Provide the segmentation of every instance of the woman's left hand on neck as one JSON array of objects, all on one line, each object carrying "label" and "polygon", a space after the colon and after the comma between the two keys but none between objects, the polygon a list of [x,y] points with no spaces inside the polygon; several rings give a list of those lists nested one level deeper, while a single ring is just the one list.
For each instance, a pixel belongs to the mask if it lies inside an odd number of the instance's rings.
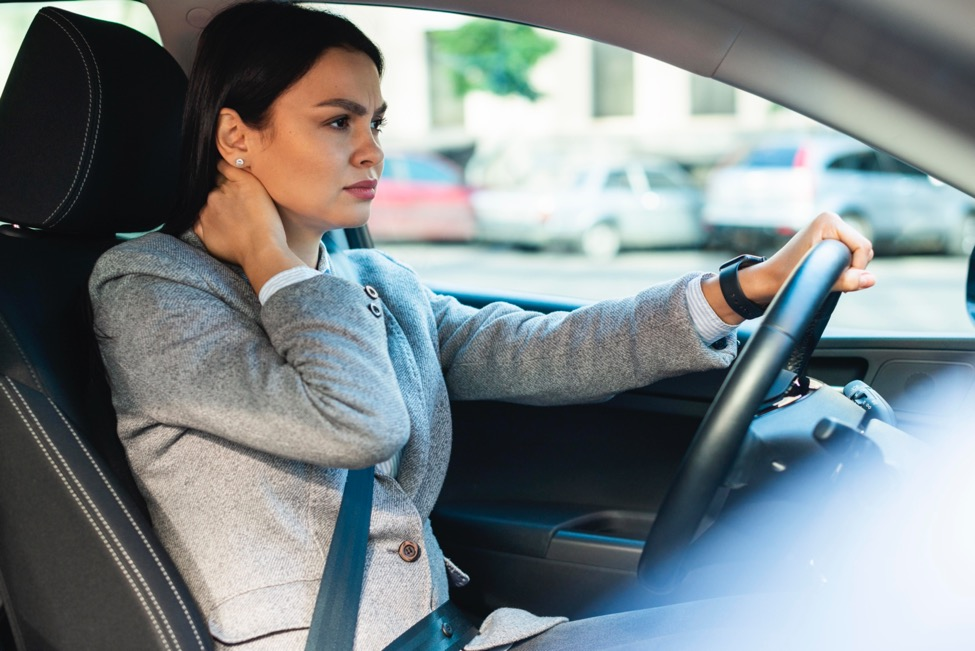
[{"label": "woman's left hand on neck", "polygon": [[314,266],[318,254],[317,241],[310,264],[292,250],[283,222],[271,198],[259,180],[246,170],[235,168],[221,159],[218,163],[217,185],[210,192],[193,231],[201,240],[210,254],[219,259],[242,267],[255,292],[259,293],[265,282],[279,272],[301,265]]}]

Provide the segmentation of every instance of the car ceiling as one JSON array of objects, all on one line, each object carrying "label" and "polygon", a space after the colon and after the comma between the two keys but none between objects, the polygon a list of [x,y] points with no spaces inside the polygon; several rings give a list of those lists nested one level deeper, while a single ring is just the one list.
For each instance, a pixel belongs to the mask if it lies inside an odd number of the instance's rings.
[{"label": "car ceiling", "polygon": [[[975,23],[975,6],[968,0],[803,0],[530,0],[411,0],[351,2],[346,3],[449,10],[507,19],[589,37],[637,51],[698,74],[714,78],[796,110],[884,150],[970,193],[975,193],[975,43],[969,28]],[[155,16],[168,49],[188,69],[198,27],[229,0],[143,0]]]}]

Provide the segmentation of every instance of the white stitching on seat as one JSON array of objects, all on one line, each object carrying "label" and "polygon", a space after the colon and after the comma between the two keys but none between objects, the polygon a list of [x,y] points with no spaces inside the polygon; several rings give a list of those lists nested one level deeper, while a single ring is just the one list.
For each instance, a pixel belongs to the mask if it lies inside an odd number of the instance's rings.
[{"label": "white stitching on seat", "polygon": [[196,626],[183,599],[177,590],[169,573],[146,538],[142,530],[135,521],[130,512],[112,486],[92,456],[87,446],[83,443],[74,427],[66,418],[61,410],[49,400],[51,405],[70,433],[83,453],[89,461],[103,483],[108,490],[153,559],[185,615],[188,622],[201,649],[206,648],[200,636]]},{"label": "white stitching on seat", "polygon": [[[0,383],[0,388],[21,419],[42,452],[70,494],[91,526],[95,531],[121,571],[141,604],[143,609],[152,621],[153,625],[166,648],[169,649],[169,645],[150,607],[142,593],[136,585],[125,566],[120,560],[115,550],[105,536],[105,534],[99,527],[80,499],[72,486],[65,477],[61,469],[52,457],[48,449],[37,435],[37,433],[24,415],[24,411],[20,407],[14,400],[7,388],[4,384]],[[54,446],[44,429],[17,388],[9,378],[3,378],[20,399],[31,418],[37,425],[48,440],[48,444],[53,448]],[[76,486],[84,490],[73,473],[71,477],[74,481]],[[138,574],[138,568],[132,567],[132,568]],[[60,462],[64,463],[63,458]],[[116,544],[119,544],[116,538]],[[129,562],[131,566],[131,560]]]},{"label": "white stitching on seat", "polygon": [[[176,635],[150,587],[138,567],[133,561],[126,549],[116,535],[114,531],[106,521],[94,500],[89,496],[84,486],[77,478],[37,418],[15,385],[14,390],[25,404],[31,416],[55,453],[84,496],[101,523],[106,529],[128,563],[134,571],[171,637],[176,641]],[[129,514],[124,508],[115,493],[108,484],[106,479],[73,428],[56,405],[48,397],[48,402],[71,433],[77,444],[115,499],[117,504],[123,509],[128,520],[132,524],[142,541],[148,546],[147,542]],[[153,551],[149,548],[151,554],[156,562],[158,567],[165,575],[165,571]],[[166,574],[167,583],[175,590],[172,583]],[[186,614],[185,605],[183,609]]]},{"label": "white stitching on seat", "polygon": [[[81,60],[85,68],[89,90],[89,110],[81,156],[72,182],[63,198],[51,213],[42,222],[43,226],[54,217],[71,195],[77,184],[79,175],[84,166],[85,173],[80,185],[82,188],[85,184],[92,167],[90,160],[88,165],[82,166],[88,145],[96,96],[89,67],[82,50],[75,39],[61,23],[50,13],[37,14],[49,19],[66,34],[78,51]],[[65,21],[67,25],[73,28],[84,43],[91,55],[96,77],[98,81],[97,110],[97,117],[95,121],[93,142],[96,142],[101,118],[101,85],[97,62],[90,46],[82,33],[69,21]],[[62,216],[53,222],[50,226],[55,226],[66,216],[77,201],[81,193],[80,190],[74,194],[70,204]]]},{"label": "white stitching on seat", "polygon": [[138,525],[91,455],[87,447],[80,439],[76,431],[57,406],[52,404],[55,410],[78,444],[82,451],[89,460],[95,470],[113,497],[140,538],[162,574],[184,613],[201,649],[205,649],[204,643],[200,637],[194,622],[184,601],[178,592],[167,570],[160,560]]}]

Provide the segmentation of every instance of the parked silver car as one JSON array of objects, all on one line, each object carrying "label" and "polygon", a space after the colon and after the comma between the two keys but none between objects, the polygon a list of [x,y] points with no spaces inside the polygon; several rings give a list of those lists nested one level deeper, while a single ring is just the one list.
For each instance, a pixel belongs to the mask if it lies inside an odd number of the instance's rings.
[{"label": "parked silver car", "polygon": [[704,220],[712,244],[733,249],[753,249],[776,244],[795,233],[808,221],[809,215],[826,210],[837,212],[873,240],[878,251],[897,252],[928,250],[968,255],[975,244],[975,200],[904,163],[839,133],[778,137],[745,150],[733,163],[714,169],[707,180]]},{"label": "parked silver car", "polygon": [[477,191],[471,196],[477,221],[477,239],[481,241],[537,247],[569,245],[594,258],[612,258],[623,248],[672,247],[698,247],[705,241],[699,215],[704,198],[690,175],[674,162],[658,158],[634,158],[630,159],[588,163],[583,166],[570,166],[556,173],[541,165],[515,189],[494,189]]}]

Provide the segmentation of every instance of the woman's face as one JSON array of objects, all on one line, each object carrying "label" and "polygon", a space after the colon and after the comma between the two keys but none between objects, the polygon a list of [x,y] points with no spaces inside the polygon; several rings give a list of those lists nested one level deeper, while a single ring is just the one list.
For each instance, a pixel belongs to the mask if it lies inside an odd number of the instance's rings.
[{"label": "woman's face", "polygon": [[269,126],[259,134],[257,150],[248,153],[250,171],[261,181],[276,204],[286,226],[312,232],[363,225],[368,219],[371,201],[383,167],[383,153],[378,140],[386,105],[381,96],[379,74],[374,63],[366,54],[341,48],[333,48],[326,51],[308,72],[271,104]]}]

